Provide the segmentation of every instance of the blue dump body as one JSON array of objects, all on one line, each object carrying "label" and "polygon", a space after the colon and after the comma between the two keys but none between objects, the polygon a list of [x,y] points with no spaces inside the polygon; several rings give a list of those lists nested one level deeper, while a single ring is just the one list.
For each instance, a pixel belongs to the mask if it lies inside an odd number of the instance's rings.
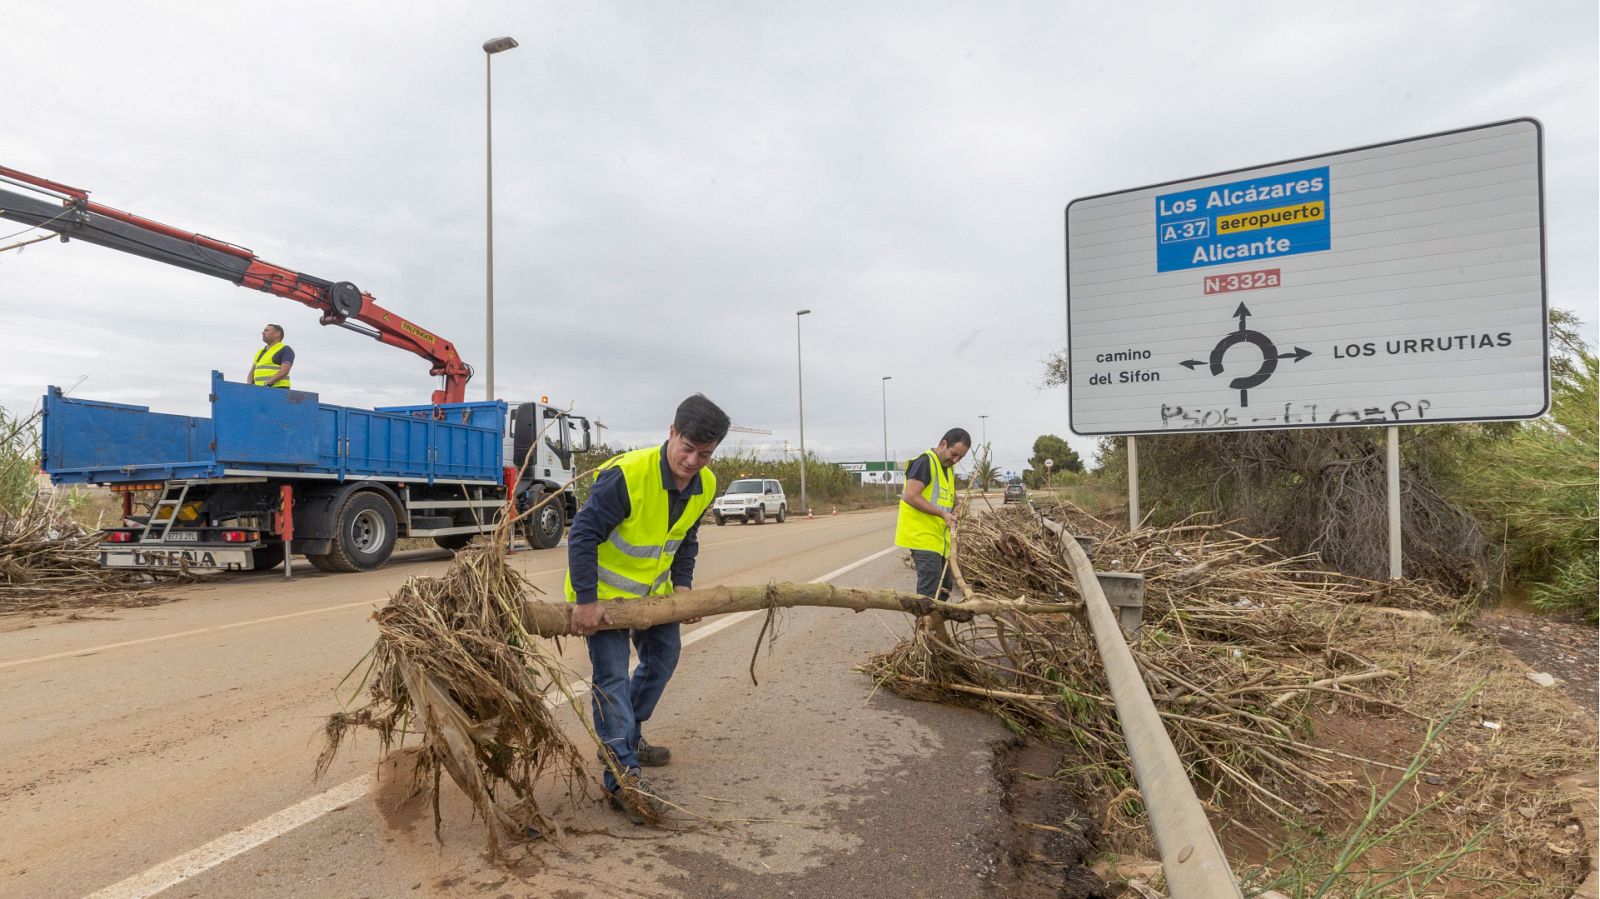
[{"label": "blue dump body", "polygon": [[320,403],[317,393],[228,382],[212,371],[211,390],[212,418],[150,412],[147,407],[69,398],[52,386],[44,400],[43,467],[55,484],[90,483],[109,484],[239,476],[330,479],[368,478],[413,482],[501,482],[506,406],[502,401],[360,409]]}]

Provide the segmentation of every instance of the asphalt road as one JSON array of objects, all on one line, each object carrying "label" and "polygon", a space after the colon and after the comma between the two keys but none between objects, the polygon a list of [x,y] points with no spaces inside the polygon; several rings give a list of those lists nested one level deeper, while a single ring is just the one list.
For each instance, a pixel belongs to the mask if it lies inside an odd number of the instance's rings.
[{"label": "asphalt road", "polygon": [[[775,640],[760,649],[758,687],[746,674],[761,619],[708,620],[686,630],[685,657],[646,734],[676,756],[653,780],[675,801],[706,818],[670,832],[635,826],[600,804],[583,804],[567,813],[568,840],[516,845],[499,864],[487,859],[482,831],[464,799],[446,782],[441,841],[435,838],[430,808],[402,772],[377,767],[377,743],[367,737],[348,747],[323,781],[311,781],[322,719],[342,703],[335,687],[369,647],[376,631],[368,615],[407,577],[444,571],[445,554],[416,551],[371,574],[327,575],[299,567],[292,583],[271,575],[235,575],[182,589],[178,602],[85,620],[0,620],[0,896],[338,896],[977,896],[997,887],[1003,814],[990,765],[1005,732],[977,712],[907,702],[878,691],[851,667],[909,630],[904,615],[801,610],[783,616]],[[914,579],[892,543],[892,513],[872,511],[776,525],[704,527],[697,585],[833,578],[833,583],[911,588]],[[550,595],[559,595],[566,550],[522,552],[514,560]],[[576,671],[589,670],[580,642],[567,640],[566,655]]]}]

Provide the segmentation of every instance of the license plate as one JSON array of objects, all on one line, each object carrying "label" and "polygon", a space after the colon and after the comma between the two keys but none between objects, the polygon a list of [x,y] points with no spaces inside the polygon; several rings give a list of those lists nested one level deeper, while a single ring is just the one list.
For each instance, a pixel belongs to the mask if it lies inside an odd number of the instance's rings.
[{"label": "license plate", "polygon": [[165,538],[165,542],[183,542],[190,543],[199,542],[199,531],[175,531],[168,532]]},{"label": "license plate", "polygon": [[250,570],[253,561],[250,552],[244,549],[176,548],[138,547],[125,549],[101,548],[101,563],[104,568],[149,568],[211,570]]}]

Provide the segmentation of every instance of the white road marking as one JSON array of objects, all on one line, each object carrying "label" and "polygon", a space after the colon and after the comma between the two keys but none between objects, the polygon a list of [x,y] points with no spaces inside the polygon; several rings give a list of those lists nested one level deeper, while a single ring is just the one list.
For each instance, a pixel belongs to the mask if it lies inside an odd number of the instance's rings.
[{"label": "white road marking", "polygon": [[[91,894],[87,899],[146,899],[211,869],[361,798],[376,786],[376,774],[370,773],[357,777],[238,830],[226,834],[200,847]],[[688,646],[762,613],[757,610],[729,615],[686,634],[681,643]],[[892,546],[808,582],[813,584],[828,582],[896,551]],[[576,684],[572,689],[573,699],[586,695],[590,689],[589,684]],[[554,709],[566,704],[569,698],[565,695],[545,701]],[[205,630],[239,626],[253,622],[244,622]]]},{"label": "white road marking", "polygon": [[113,649],[162,641],[200,634],[283,620],[364,606],[375,606],[379,600],[366,600],[361,602],[349,603],[251,620],[208,627],[66,651],[37,657],[0,663],[2,669],[67,657],[90,655]]}]

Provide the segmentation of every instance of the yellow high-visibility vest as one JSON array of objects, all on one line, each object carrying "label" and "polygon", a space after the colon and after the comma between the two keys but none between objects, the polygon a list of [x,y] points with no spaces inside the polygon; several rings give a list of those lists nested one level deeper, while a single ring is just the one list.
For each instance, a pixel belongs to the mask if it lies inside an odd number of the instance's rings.
[{"label": "yellow high-visibility vest", "polygon": [[289,376],[269,386],[266,382],[276,373],[280,365],[271,361],[277,351],[284,348],[285,344],[281,342],[277,342],[258,351],[254,359],[251,383],[257,386],[268,386],[284,388],[290,388],[290,380]]},{"label": "yellow high-visibility vest", "polygon": [[[669,524],[670,504],[668,493],[662,482],[662,446],[655,446],[619,454],[601,466],[597,473],[613,467],[621,470],[628,494],[631,514],[597,548],[598,578],[597,595],[600,600],[628,599],[672,593],[671,566],[687,533],[699,520],[716,496],[716,477],[708,467],[699,473],[701,492],[689,497],[688,504],[676,522]],[[567,602],[577,602],[569,569],[564,583]]]},{"label": "yellow high-visibility vest", "polygon": [[[902,499],[899,503],[894,545],[902,548],[934,551],[946,556],[949,549],[948,525],[942,516],[930,514],[914,508]],[[922,497],[941,509],[949,510],[954,508],[955,490],[953,470],[945,467],[935,451],[930,449],[923,454],[930,460],[932,477],[921,493]]]}]

